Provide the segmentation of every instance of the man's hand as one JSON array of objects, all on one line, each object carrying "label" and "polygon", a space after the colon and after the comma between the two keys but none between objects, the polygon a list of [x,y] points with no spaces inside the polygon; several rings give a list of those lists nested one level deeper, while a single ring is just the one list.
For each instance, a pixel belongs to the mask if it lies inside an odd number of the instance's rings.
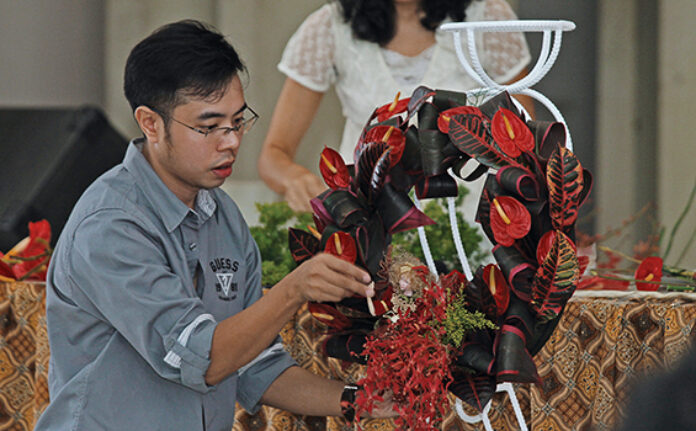
[{"label": "man's hand", "polygon": [[302,264],[285,277],[280,283],[287,284],[302,302],[308,301],[325,302],[336,302],[356,294],[368,297],[374,296],[374,288],[371,284],[371,278],[368,272],[352,264],[327,253],[320,253]]},{"label": "man's hand", "polygon": [[319,177],[308,171],[289,178],[285,190],[284,197],[291,209],[295,211],[312,211],[310,203],[310,200],[318,195],[328,188]]},{"label": "man's hand", "polygon": [[393,394],[390,390],[386,390],[382,395],[383,401],[375,401],[371,412],[367,413],[366,417],[371,418],[388,418],[398,416],[398,414],[394,408]]}]

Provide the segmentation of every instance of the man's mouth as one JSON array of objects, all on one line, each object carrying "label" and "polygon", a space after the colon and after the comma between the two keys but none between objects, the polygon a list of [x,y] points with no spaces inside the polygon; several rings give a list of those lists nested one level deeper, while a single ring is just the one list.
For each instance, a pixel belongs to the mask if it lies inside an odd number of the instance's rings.
[{"label": "man's mouth", "polygon": [[232,169],[232,163],[227,163],[214,168],[213,169],[213,173],[220,178],[225,178],[231,175]]}]

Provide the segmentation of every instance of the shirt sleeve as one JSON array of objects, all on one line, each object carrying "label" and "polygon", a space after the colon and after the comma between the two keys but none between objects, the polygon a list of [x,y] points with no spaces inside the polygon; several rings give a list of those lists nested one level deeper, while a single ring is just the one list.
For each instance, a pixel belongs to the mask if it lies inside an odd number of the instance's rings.
[{"label": "shirt sleeve", "polygon": [[[485,32],[482,37],[483,57],[483,66],[493,80],[501,84],[507,83],[521,72],[529,63],[531,59],[529,48],[523,32]],[[483,16],[483,20],[489,21],[502,20],[517,20],[517,16],[505,0],[486,0]]]},{"label": "shirt sleeve", "polygon": [[68,256],[68,274],[73,290],[82,293],[77,297],[82,307],[113,327],[159,375],[203,393],[212,389],[205,382],[205,374],[210,363],[209,356],[213,333],[217,323],[205,309],[199,298],[190,294],[183,280],[171,270],[167,257],[153,230],[149,231],[146,223],[139,223],[123,210],[103,210],[86,218],[77,229]]},{"label": "shirt sleeve", "polygon": [[[273,342],[253,360],[238,370],[239,379],[237,399],[244,409],[253,414],[261,407],[261,397],[276,378],[289,367],[297,365],[284,348],[281,337],[277,336]],[[245,308],[249,307],[262,296],[261,283],[261,259],[259,249],[250,234],[248,237],[247,268],[250,268],[249,286],[254,286],[245,297]]]},{"label": "shirt sleeve", "polygon": [[278,65],[278,69],[287,76],[309,89],[320,92],[326,92],[335,81],[335,75],[333,63],[333,56],[335,44],[332,29],[332,14],[331,5],[326,5],[307,17],[288,42]]}]

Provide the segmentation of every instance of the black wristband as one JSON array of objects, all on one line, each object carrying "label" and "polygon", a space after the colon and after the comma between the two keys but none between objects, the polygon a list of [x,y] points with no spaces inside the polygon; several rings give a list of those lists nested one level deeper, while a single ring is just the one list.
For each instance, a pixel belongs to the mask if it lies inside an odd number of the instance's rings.
[{"label": "black wristband", "polygon": [[355,415],[355,408],[354,404],[359,386],[354,384],[346,384],[341,395],[340,406],[341,404],[341,412],[344,418],[349,422],[353,422]]}]

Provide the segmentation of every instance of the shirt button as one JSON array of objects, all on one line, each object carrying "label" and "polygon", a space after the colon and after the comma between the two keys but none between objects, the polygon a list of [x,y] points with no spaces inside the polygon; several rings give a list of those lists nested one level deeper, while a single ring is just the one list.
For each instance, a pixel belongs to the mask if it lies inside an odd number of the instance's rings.
[{"label": "shirt button", "polygon": [[189,243],[188,247],[190,248],[188,249],[192,251],[196,249],[197,245],[195,242],[191,242],[193,243]]}]

